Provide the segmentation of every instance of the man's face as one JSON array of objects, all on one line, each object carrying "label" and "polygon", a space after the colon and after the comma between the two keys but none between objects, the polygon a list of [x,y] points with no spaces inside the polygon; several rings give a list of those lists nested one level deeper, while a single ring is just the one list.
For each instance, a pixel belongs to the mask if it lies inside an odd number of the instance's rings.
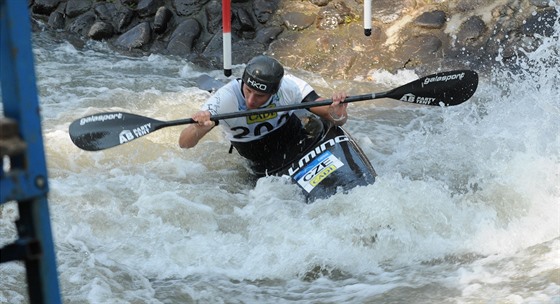
[{"label": "man's face", "polygon": [[271,96],[271,94],[264,93],[253,89],[244,84],[243,84],[242,88],[243,94],[245,98],[245,102],[248,109],[256,109],[260,107],[266,103],[269,99]]}]

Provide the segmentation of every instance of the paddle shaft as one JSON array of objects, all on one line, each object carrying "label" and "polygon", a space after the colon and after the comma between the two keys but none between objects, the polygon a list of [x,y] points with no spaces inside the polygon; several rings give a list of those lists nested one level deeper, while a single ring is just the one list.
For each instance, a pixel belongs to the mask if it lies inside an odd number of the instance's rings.
[{"label": "paddle shaft", "polygon": [[[277,112],[288,111],[300,109],[306,109],[316,107],[324,106],[332,104],[332,99],[327,99],[316,102],[310,102],[291,105],[279,106],[272,108],[263,108],[240,112],[235,112],[213,115],[209,119],[213,121],[242,117],[265,114]],[[368,94],[352,96],[348,96],[342,103],[346,103],[382,98],[378,92],[378,94],[372,93],[374,94]],[[165,127],[197,123],[191,118],[183,119],[162,122],[153,130],[156,130]]]}]

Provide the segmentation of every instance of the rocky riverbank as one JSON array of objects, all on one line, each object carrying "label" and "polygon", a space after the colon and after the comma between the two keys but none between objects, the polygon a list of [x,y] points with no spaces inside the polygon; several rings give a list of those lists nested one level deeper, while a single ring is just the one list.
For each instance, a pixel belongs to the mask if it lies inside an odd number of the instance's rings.
[{"label": "rocky riverbank", "polygon": [[[554,35],[554,24],[559,22],[560,3],[556,0],[496,0],[492,1],[474,0],[373,0],[371,36],[365,36],[363,26],[363,0],[231,0],[233,64],[243,63],[255,55],[265,52],[277,58],[289,67],[302,69],[321,74],[326,77],[344,79],[365,78],[371,70],[384,69],[393,72],[404,68],[426,73],[439,69],[464,68],[484,69],[499,62],[514,67],[517,58],[540,44],[542,37]],[[181,56],[204,67],[222,68],[221,0],[28,0],[36,31],[43,30],[49,31],[81,48],[88,39],[106,41],[112,48],[130,55],[157,53]]]}]

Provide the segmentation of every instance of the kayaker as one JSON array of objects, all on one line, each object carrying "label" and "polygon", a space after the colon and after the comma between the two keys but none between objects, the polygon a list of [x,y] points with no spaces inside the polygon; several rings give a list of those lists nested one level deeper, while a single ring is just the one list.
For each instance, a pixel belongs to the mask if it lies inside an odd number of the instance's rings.
[{"label": "kayaker", "polygon": [[[228,119],[216,123],[209,118],[213,115],[293,104],[304,102],[311,102],[323,100],[308,83],[290,74],[285,75],[283,66],[274,58],[263,55],[259,55],[250,60],[247,64],[241,79],[233,80],[216,91],[192,117],[196,124],[191,124],[182,130],[179,139],[180,148],[193,148],[211,129],[220,124],[225,132],[227,138],[240,155],[250,160],[254,171],[267,174],[273,174],[275,170],[289,163],[295,156],[306,148],[309,137],[304,128],[301,121],[292,111],[280,112]],[[346,93],[340,92],[333,95],[331,105],[309,108],[309,110],[324,119],[331,121],[336,125],[343,125],[347,119],[347,103],[340,104],[346,97]]]}]

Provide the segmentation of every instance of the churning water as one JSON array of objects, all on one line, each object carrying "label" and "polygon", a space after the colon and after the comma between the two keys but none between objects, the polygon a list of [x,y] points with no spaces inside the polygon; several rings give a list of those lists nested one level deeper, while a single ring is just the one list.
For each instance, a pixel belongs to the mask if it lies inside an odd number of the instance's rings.
[{"label": "churning water", "polygon": [[[85,152],[72,145],[67,130],[71,121],[96,112],[121,110],[162,120],[188,118],[211,94],[197,88],[194,81],[202,72],[221,78],[221,71],[204,71],[182,59],[157,55],[135,58],[115,54],[102,44],[92,44],[82,51],[64,42],[53,42],[48,33],[34,33],[34,50],[50,184],[49,200],[62,296],[65,303],[560,303],[560,58],[558,33],[545,39],[543,45],[515,63],[519,68],[512,71],[497,60],[494,67],[481,74],[479,89],[471,100],[459,106],[446,108],[409,105],[392,99],[352,103],[346,128],[354,135],[380,175],[375,184],[306,205],[295,186],[276,176],[253,181],[245,164],[237,154],[228,154],[229,146],[216,128],[193,150],[181,150],[176,142],[182,127],[166,128],[127,144],[99,152]],[[404,70],[395,75],[373,70],[370,83],[354,81],[331,81],[309,73],[292,71],[310,81],[323,96],[344,88],[350,95],[384,91],[423,76]],[[26,303],[25,267],[16,263],[0,264],[0,303]],[[0,206],[0,246],[16,239],[14,222],[18,217],[16,203]],[[238,66],[234,72],[238,77],[243,67]]]}]

